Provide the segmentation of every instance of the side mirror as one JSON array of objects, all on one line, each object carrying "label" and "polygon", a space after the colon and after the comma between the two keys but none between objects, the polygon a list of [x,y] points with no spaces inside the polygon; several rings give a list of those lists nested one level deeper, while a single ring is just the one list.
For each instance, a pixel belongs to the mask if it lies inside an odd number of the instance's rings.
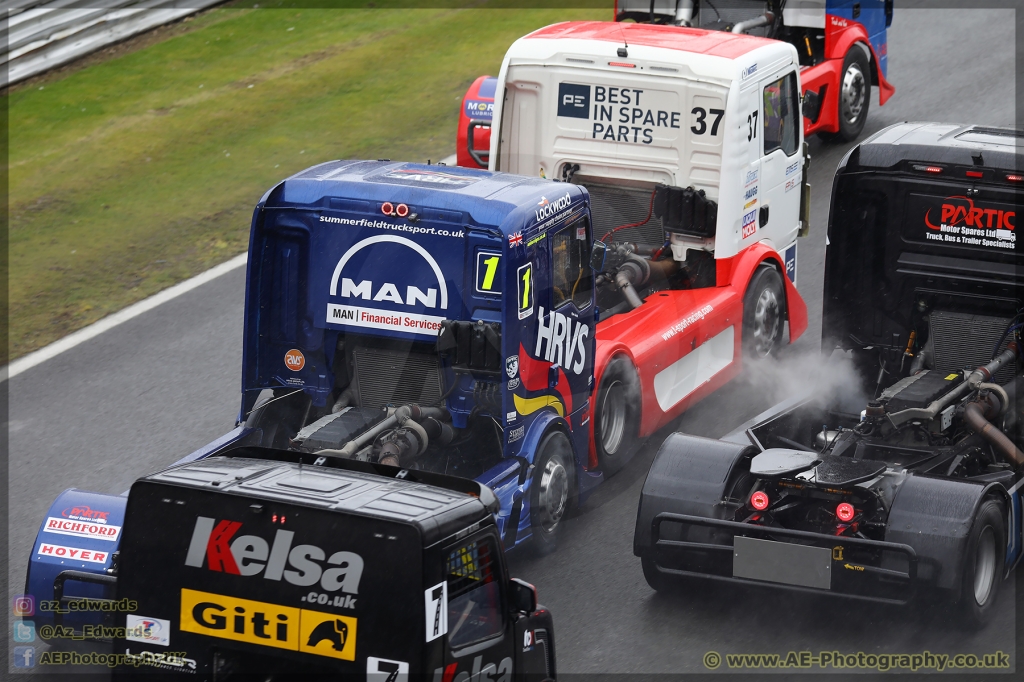
[{"label": "side mirror", "polygon": [[511,578],[509,582],[510,605],[513,611],[531,614],[537,610],[537,601],[536,588],[531,584],[516,578]]},{"label": "side mirror", "polygon": [[591,269],[596,272],[603,272],[608,250],[607,245],[601,241],[596,241],[593,243],[590,261]]}]

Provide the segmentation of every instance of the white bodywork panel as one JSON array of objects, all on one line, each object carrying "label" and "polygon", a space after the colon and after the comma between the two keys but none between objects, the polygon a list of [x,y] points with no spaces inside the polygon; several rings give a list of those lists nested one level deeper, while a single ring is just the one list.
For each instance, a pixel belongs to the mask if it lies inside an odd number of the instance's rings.
[{"label": "white bodywork panel", "polygon": [[577,175],[611,184],[652,189],[655,183],[699,189],[719,204],[715,239],[673,238],[673,250],[677,258],[689,248],[714,251],[716,258],[729,258],[756,241],[769,241],[776,245],[790,244],[799,224],[782,225],[780,220],[770,220],[767,227],[743,238],[741,227],[749,171],[760,172],[760,138],[750,138],[750,113],[759,108],[763,79],[794,70],[798,62],[795,48],[786,43],[771,40],[734,59],[647,45],[629,44],[627,58],[616,57],[616,43],[576,38],[525,38],[511,45],[500,70],[493,119],[499,123],[497,133],[491,136],[490,169],[559,180],[566,165],[579,164]]},{"label": "white bodywork panel", "polygon": [[657,401],[661,410],[666,412],[731,364],[734,358],[735,344],[735,326],[730,326],[721,332],[661,371],[654,377],[654,388]]},{"label": "white bodywork panel", "polygon": [[789,0],[783,10],[783,22],[787,26],[825,29],[826,0]]}]

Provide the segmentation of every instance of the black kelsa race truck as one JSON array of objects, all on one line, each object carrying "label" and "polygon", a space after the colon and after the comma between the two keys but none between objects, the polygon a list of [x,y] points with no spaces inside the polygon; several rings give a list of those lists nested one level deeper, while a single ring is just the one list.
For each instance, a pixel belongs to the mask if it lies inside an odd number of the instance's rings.
[{"label": "black kelsa race truck", "polygon": [[[113,651],[122,656],[114,680],[150,679],[153,674],[187,673],[201,680],[357,679],[372,682],[407,682],[413,680],[509,682],[513,679],[552,680],[556,677],[551,613],[537,604],[533,586],[508,577],[494,516],[499,504],[491,489],[468,479],[337,458],[310,467],[308,455],[270,448],[238,446],[213,457],[175,467],[138,479],[129,493],[116,577],[110,576],[119,603],[131,603],[133,612],[113,620],[125,629],[113,641]],[[67,570],[58,580],[100,580],[105,577]]]},{"label": "black kelsa race truck", "polygon": [[1016,234],[1017,212],[1024,195],[1022,130],[904,122],[888,128],[851,150],[839,165],[831,198],[823,302],[822,346],[831,372],[851,370],[856,379],[832,396],[811,390],[773,407],[720,441],[674,433],[661,447],[642,490],[633,545],[648,582],[655,590],[703,579],[770,586],[903,604],[919,595],[955,603],[964,624],[982,625],[991,614],[1002,582],[1022,556],[1021,501],[1024,431],[1018,394],[1024,391],[1020,331],[1024,324],[1024,257]]}]

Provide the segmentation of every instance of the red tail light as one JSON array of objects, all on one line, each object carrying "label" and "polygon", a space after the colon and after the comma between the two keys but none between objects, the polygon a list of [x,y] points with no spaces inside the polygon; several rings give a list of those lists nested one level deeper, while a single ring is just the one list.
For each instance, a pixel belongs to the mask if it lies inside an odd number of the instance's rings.
[{"label": "red tail light", "polygon": [[850,503],[842,502],[836,507],[836,515],[839,520],[843,522],[849,522],[855,517],[855,508]]},{"label": "red tail light", "polygon": [[1013,182],[1019,182],[1024,181],[1024,176],[1014,174],[1010,174],[1006,176],[1006,180]]},{"label": "red tail light", "polygon": [[400,217],[406,217],[409,213],[409,207],[405,204],[398,204],[395,210],[396,214]]},{"label": "red tail light", "polygon": [[753,508],[759,511],[764,511],[769,505],[770,501],[768,495],[763,491],[756,491],[751,495],[750,504]]},{"label": "red tail light", "polygon": [[966,171],[966,176],[974,178],[984,178],[984,173],[980,171]]},{"label": "red tail light", "polygon": [[394,214],[395,209],[394,205],[390,202],[383,202],[381,209],[383,214],[390,216]]}]

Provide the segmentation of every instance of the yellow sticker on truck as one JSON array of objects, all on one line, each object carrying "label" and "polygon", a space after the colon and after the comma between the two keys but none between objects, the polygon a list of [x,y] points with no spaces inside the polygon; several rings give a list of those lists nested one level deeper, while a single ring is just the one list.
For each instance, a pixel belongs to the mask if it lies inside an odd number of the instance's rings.
[{"label": "yellow sticker on truck", "polygon": [[252,644],[283,649],[353,661],[355,657],[357,618],[251,600],[183,588],[181,592],[180,629],[187,632]]}]

